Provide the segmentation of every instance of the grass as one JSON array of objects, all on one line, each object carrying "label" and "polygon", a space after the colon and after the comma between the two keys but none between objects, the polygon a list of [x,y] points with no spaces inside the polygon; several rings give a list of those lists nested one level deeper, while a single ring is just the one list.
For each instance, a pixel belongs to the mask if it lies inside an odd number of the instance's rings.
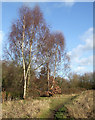
[{"label": "grass", "polygon": [[[66,95],[62,96],[61,94],[59,97],[55,97],[49,98],[50,100],[50,108],[46,110],[44,108],[44,112],[43,110],[39,115],[39,118],[54,118],[54,116],[55,112],[69,100],[73,97],[69,95],[68,96]],[[58,116],[61,116],[61,112],[60,115]],[[62,109],[64,109],[63,107]],[[60,110],[61,110],[61,109],[60,108]],[[57,113],[57,115],[58,115],[58,114]]]},{"label": "grass", "polygon": [[67,109],[63,104],[63,107],[58,110],[55,114],[55,118],[54,116],[55,119],[62,118],[67,118],[66,113],[67,115]]},{"label": "grass", "polygon": [[67,118],[65,119],[69,118],[69,119],[72,120],[74,119],[72,118],[71,117],[70,119],[68,115],[68,111],[65,105],[68,104],[69,104],[76,98],[77,98],[78,95],[74,95],[76,96],[73,96],[66,101],[64,105],[57,110],[54,115],[55,120],[56,119],[61,119],[59,118],[63,119]]}]

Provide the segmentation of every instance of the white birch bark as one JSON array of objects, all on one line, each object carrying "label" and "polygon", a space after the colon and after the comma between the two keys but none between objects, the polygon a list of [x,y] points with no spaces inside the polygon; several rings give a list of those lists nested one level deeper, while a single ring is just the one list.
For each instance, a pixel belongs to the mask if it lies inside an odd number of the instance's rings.
[{"label": "white birch bark", "polygon": [[54,74],[53,83],[51,88],[53,88],[55,83],[56,70],[57,57],[57,56],[58,44],[55,52],[55,63],[54,70]]},{"label": "white birch bark", "polygon": [[23,97],[25,100],[26,94],[26,73],[25,66],[24,53],[24,44],[25,32],[25,17],[24,15],[23,24],[23,34],[22,47],[22,54],[23,64],[23,68],[24,80],[24,90]]},{"label": "white birch bark", "polygon": [[49,90],[49,62],[47,65],[47,75],[48,87],[48,92]]}]

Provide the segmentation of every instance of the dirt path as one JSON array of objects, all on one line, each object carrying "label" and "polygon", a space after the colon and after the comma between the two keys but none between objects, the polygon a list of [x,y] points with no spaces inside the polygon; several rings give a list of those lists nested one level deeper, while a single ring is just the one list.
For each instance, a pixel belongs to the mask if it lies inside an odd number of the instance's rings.
[{"label": "dirt path", "polygon": [[73,98],[77,96],[78,95],[61,95],[59,98],[58,96],[51,98],[50,107],[50,108],[45,111],[40,113],[39,118],[54,118],[55,116],[55,114],[58,110],[60,108],[67,103],[71,101],[72,101]]},{"label": "dirt path", "polygon": [[66,105],[67,105],[73,102],[79,95],[73,95],[75,96],[68,97],[64,103],[56,108],[54,113],[53,116],[55,119],[62,118],[70,118],[70,116],[66,107]]},{"label": "dirt path", "polygon": [[66,101],[66,103],[62,106],[64,107],[60,107],[55,113],[55,118],[71,118],[75,119],[84,118],[92,119],[95,118],[95,114],[93,113],[94,109],[93,102],[94,97],[95,97],[93,93],[95,92],[92,90],[88,90],[83,92],[79,95],[74,97],[73,98],[73,99]]}]

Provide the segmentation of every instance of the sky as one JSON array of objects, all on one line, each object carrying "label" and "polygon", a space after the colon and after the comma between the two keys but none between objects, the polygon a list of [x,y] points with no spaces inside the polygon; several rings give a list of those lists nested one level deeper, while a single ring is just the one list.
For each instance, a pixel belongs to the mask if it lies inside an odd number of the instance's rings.
[{"label": "sky", "polygon": [[[2,47],[4,44],[6,40],[7,42],[7,37],[11,27],[12,21],[13,23],[18,16],[18,11],[20,7],[24,4],[26,4],[30,7],[33,8],[36,4],[40,6],[42,12],[47,23],[48,24],[50,25],[51,31],[61,31],[65,37],[66,47],[67,52],[71,59],[71,68],[72,72],[75,72],[79,74],[82,74],[86,72],[92,72],[93,70],[93,3],[91,2],[68,2],[70,3],[64,2],[41,2],[43,3],[39,2],[34,3],[32,2],[3,2],[2,5],[2,30],[0,30],[0,44],[2,41]],[[60,76],[62,73],[63,72],[60,72]]]}]

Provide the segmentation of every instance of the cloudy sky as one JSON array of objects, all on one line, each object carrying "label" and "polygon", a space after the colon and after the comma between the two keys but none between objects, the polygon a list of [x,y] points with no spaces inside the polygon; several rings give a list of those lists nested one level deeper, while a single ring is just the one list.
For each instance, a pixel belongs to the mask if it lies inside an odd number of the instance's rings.
[{"label": "cloudy sky", "polygon": [[71,68],[73,72],[76,72],[80,74],[83,73],[88,72],[92,72],[93,70],[93,3],[91,2],[76,2],[75,4],[74,0],[71,2],[53,2],[49,3],[49,2],[36,3],[30,2],[32,3],[26,3],[18,2],[14,3],[10,2],[3,2],[2,5],[2,31],[0,31],[0,44],[2,39],[2,44],[4,44],[4,41],[7,41],[7,37],[8,33],[10,30],[11,24],[18,16],[18,9],[23,5],[21,4],[26,4],[31,7],[33,7],[37,4],[39,5],[44,15],[44,17],[47,23],[51,26],[51,30],[56,31],[62,31],[64,35],[66,43],[66,49],[68,52],[68,54],[71,58]]}]

